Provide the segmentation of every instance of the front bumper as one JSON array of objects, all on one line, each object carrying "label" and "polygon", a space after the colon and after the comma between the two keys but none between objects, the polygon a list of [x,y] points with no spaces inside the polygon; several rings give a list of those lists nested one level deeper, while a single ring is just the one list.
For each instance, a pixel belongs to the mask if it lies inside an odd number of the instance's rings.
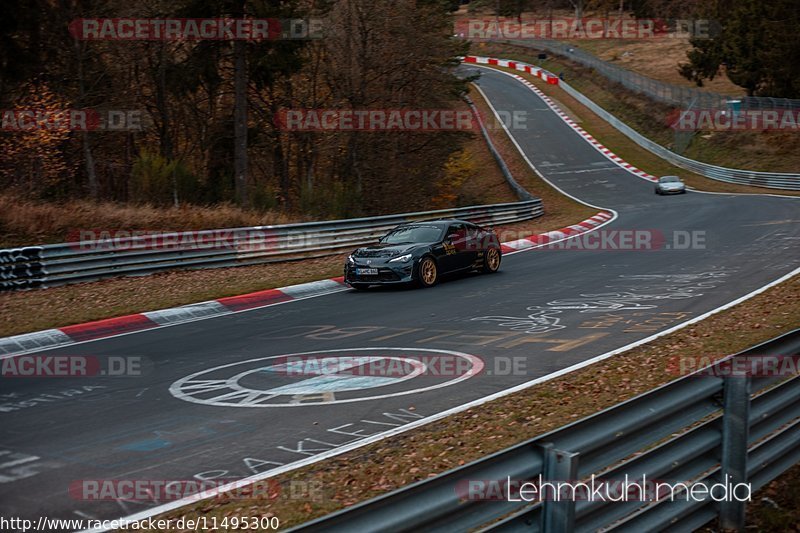
[{"label": "front bumper", "polygon": [[686,192],[686,190],[684,186],[683,188],[675,189],[667,189],[661,188],[657,189],[659,190],[661,194],[681,194]]},{"label": "front bumper", "polygon": [[[368,265],[365,263],[357,260],[355,265],[345,263],[344,274],[345,283],[349,285],[353,283],[368,284],[399,284],[408,283],[414,280],[414,274],[416,261],[412,260],[405,263],[392,263],[382,261],[376,264],[374,260]],[[378,270],[377,275],[367,275],[359,274],[356,269],[373,268]]]}]

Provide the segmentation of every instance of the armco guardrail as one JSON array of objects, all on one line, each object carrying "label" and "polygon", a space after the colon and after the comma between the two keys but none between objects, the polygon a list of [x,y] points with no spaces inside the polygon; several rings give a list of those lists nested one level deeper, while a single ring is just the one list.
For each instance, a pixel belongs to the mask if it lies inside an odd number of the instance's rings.
[{"label": "armco guardrail", "polygon": [[[469,498],[469,488],[477,484],[480,495],[491,480],[504,487],[508,478],[517,482],[533,481],[574,482],[596,476],[597,483],[623,480],[627,474],[631,482],[653,481],[713,484],[727,479],[731,486],[750,482],[753,493],[800,460],[800,375],[794,374],[789,379],[779,376],[730,375],[752,356],[795,356],[800,354],[800,330],[795,330],[592,416],[442,474],[300,526],[291,531],[428,532],[443,531],[558,532],[610,530],[625,531],[691,531],[719,516],[721,528],[742,528],[745,504],[734,500],[717,502],[708,495],[689,498],[681,491],[674,497],[642,502],[639,495],[626,502],[548,498],[543,502],[528,503],[504,498],[506,489],[501,490],[497,501],[488,501]],[[788,359],[796,370],[797,358]]]},{"label": "armco guardrail", "polygon": [[642,135],[562,80],[559,85],[570,95],[640,146],[676,166],[719,181],[737,184],[787,190],[800,190],[800,174],[761,172],[721,167],[690,159],[675,153]]},{"label": "armco guardrail", "polygon": [[513,68],[520,71],[529,72],[547,81],[551,80],[562,88],[570,95],[640,146],[674,165],[715,180],[731,183],[784,190],[800,190],[800,174],[761,172],[721,167],[690,159],[675,153],[642,135],[562,80],[558,80],[555,75],[534,65],[519,61],[469,56],[464,61],[469,63],[488,64]]},{"label": "armco guardrail", "polygon": [[500,225],[532,219],[543,214],[542,201],[537,198],[526,201],[363,218],[281,225],[156,234],[117,238],[110,236],[104,238],[67,243],[0,250],[0,291],[52,286],[126,275],[142,275],[166,270],[226,267],[324,256],[343,252],[355,247],[373,242],[388,230],[404,222],[445,218],[458,218],[484,225]]},{"label": "armco guardrail", "polygon": [[464,101],[468,104],[480,126],[481,131],[488,148],[499,167],[506,181],[515,193],[519,199],[524,201],[533,199],[534,197],[516,181],[507,165],[494,144],[488,132],[478,109],[470,97],[464,94]]}]

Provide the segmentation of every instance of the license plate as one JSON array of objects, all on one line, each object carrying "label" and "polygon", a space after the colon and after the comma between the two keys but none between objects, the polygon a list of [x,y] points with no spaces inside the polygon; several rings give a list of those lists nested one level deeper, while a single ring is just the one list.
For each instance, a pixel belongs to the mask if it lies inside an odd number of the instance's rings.
[{"label": "license plate", "polygon": [[378,275],[378,269],[376,268],[357,268],[356,271],[357,275]]}]

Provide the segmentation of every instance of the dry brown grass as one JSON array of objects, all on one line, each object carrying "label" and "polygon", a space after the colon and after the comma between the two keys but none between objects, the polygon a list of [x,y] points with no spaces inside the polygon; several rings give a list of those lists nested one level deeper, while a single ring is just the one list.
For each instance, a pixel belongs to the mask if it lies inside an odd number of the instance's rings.
[{"label": "dry brown grass", "polygon": [[130,205],[108,202],[94,202],[86,200],[74,200],[62,202],[49,202],[27,199],[23,195],[7,192],[0,195],[0,246],[11,246],[65,242],[71,232],[82,229],[180,231],[287,223],[298,220],[298,216],[291,216],[273,211],[263,212],[243,209],[227,204],[210,207],[186,205],[176,208],[157,207],[150,205]]},{"label": "dry brown grass", "polygon": [[800,532],[800,508],[797,504],[797,496],[800,492],[800,464],[798,464],[765,486],[758,492],[754,494],[753,501],[747,508],[747,529],[762,532]]},{"label": "dry brown grass", "polygon": [[[125,277],[37,290],[8,292],[0,292],[0,336],[7,336],[182,305],[311,281],[341,276],[346,254],[306,260],[241,267],[188,271],[173,271],[141,277]],[[512,240],[533,234],[563,227],[564,213],[558,216],[547,215],[533,220],[495,227],[503,240]],[[571,219],[568,225],[583,219]]]},{"label": "dry brown grass", "polygon": [[[698,88],[695,83],[681,76],[678,71],[679,64],[687,62],[686,54],[691,48],[690,39],[674,35],[667,37],[660,36],[652,39],[574,39],[565,41],[594,55],[603,60],[656,80],[687,87]],[[698,89],[736,96],[746,94],[745,89],[732,83],[723,71],[713,80],[708,80]],[[574,11],[561,9],[551,10],[543,8],[537,11],[524,12],[521,17],[524,20],[536,20],[551,16],[555,19],[574,19]],[[462,20],[478,17],[493,17],[493,4],[487,4],[476,10],[463,7],[454,16],[454,20]],[[585,17],[609,18],[615,21],[618,17],[618,12],[614,10],[607,14],[589,9],[584,12]],[[633,14],[625,12],[623,19],[629,19]]]},{"label": "dry brown grass", "polygon": [[[220,204],[212,206],[184,205],[178,208],[80,200],[53,202],[29,199],[21,192],[7,191],[0,194],[0,247],[67,242],[70,235],[80,230],[115,230],[182,231],[280,224],[312,220],[311,216],[300,213],[274,210],[266,211],[243,209],[231,204]],[[450,191],[454,200],[446,205],[429,206],[429,208],[446,208],[461,205],[487,204],[517,201],[516,197],[506,182],[500,170],[486,146],[482,136],[478,133],[464,143],[463,150],[468,153],[475,167],[473,175],[455,191]],[[458,102],[459,109],[470,110],[466,103]]]},{"label": "dry brown grass", "polygon": [[[680,175],[689,186],[703,191],[798,196],[800,192],[732,184],[711,179],[674,166],[638,145],[569,95],[558,86],[550,85],[534,76],[510,69],[495,67],[490,67],[520,75],[533,83],[548,96],[569,108],[571,116],[590,134],[627,162],[654,175]],[[723,159],[728,161],[732,158],[742,158],[744,153],[752,155],[745,147],[736,145],[729,138],[724,145],[716,144],[715,159]],[[777,147],[769,154],[760,154],[762,158],[781,162],[780,166],[789,169],[797,158],[797,154],[792,151],[776,153]],[[494,45],[484,47],[483,52],[490,56],[530,61],[530,57],[516,53]],[[586,91],[572,80],[568,80],[575,87],[604,108],[608,109],[607,101],[600,97],[599,91]],[[628,121],[622,106],[618,106],[611,112],[622,120],[634,125],[639,116]],[[604,98],[611,99],[619,97],[609,92],[603,92]],[[633,107],[629,105],[627,108],[630,113]],[[740,135],[740,131],[729,135]],[[796,135],[792,141],[797,142]]]},{"label": "dry brown grass", "polygon": [[679,64],[688,62],[686,54],[692,47],[687,38],[660,38],[658,39],[637,40],[631,39],[578,40],[567,41],[605,61],[662,82],[735,96],[742,96],[746,94],[745,89],[736,85],[723,73],[711,80],[704,82],[703,87],[697,87],[695,83],[681,76],[678,70]]},{"label": "dry brown grass", "polygon": [[[144,277],[118,278],[40,290],[0,293],[0,336],[5,336],[181,305],[341,275],[344,255],[337,255],[324,258],[244,267],[162,273]],[[504,241],[563,227],[594,215],[596,211],[564,197],[540,180],[524,162],[505,134],[491,132],[497,146],[521,184],[544,199],[546,215],[537,219],[496,227]],[[512,201],[516,199],[481,137],[477,136],[465,146],[480,171],[469,181],[461,186],[460,196],[472,196],[484,203]],[[111,226],[128,228],[139,216],[147,220],[146,228],[171,227],[166,221],[177,219],[181,212],[151,208],[121,208],[119,214],[110,207],[104,222]],[[97,228],[101,217],[88,202],[84,207],[85,213],[69,214],[66,206],[34,205],[23,205],[39,213],[32,216],[43,227],[69,229],[78,223],[53,220],[61,214],[86,224],[94,220],[89,227]],[[218,227],[226,221],[234,225],[247,225],[264,222],[245,216],[260,217],[227,206],[218,210],[230,217],[216,219],[204,210],[189,210],[195,217],[176,221],[186,224],[191,218],[193,227]],[[478,94],[473,98],[485,117],[488,110]],[[6,202],[12,202],[11,197],[1,197]]]},{"label": "dry brown grass", "polygon": [[[671,149],[675,133],[666,126],[665,117],[672,111],[671,107],[656,103],[644,96],[612,83],[592,70],[555,56],[543,62],[536,60],[536,50],[510,45],[480,43],[475,50],[476,54],[525,61],[537,64],[554,72],[564,72],[569,84],[612,114],[647,137]],[[725,167],[777,172],[796,172],[800,161],[800,137],[796,132],[760,131],[737,131],[708,134],[702,132],[695,136],[685,155],[690,158]],[[628,162],[655,174],[675,173],[706,184],[701,187],[707,190],[730,192],[772,192],[784,195],[788,192],[763,188],[731,186],[678,169],[651,153],[641,148],[600,118],[570,97],[560,87],[540,83],[540,79],[524,75],[540,86],[543,92],[567,104],[582,121],[582,126]],[[657,171],[660,166],[673,169],[668,172]],[[627,157],[623,152],[630,152],[635,156]]]},{"label": "dry brown grass", "polygon": [[[546,214],[546,219],[550,229],[555,229],[567,226],[586,219],[597,213],[596,209],[588,207],[565,196],[544,181],[534,172],[521,155],[506,133],[497,125],[490,133],[493,143],[518,183],[533,195],[542,199]],[[492,112],[480,93],[475,90],[471,90],[470,95],[480,114],[490,126],[494,121]]]},{"label": "dry brown grass", "polygon": [[[206,501],[166,515],[174,518],[182,516],[231,516],[245,512],[252,516],[278,516],[283,527],[297,524],[448,470],[556,428],[648,391],[677,377],[670,362],[679,357],[692,358],[701,355],[714,359],[737,352],[797,327],[800,314],[800,277],[796,277],[742,303],[679,331],[580,370],[408,432],[277,477],[275,481],[286,487],[294,480],[318,482],[325,492],[321,501],[284,498],[275,499],[231,500],[224,497]],[[789,495],[780,502],[786,506],[795,500]]]},{"label": "dry brown grass", "polygon": [[484,138],[480,133],[476,133],[473,138],[465,143],[463,150],[468,154],[474,168],[474,172],[471,178],[466,180],[455,193],[460,205],[469,205],[511,202],[518,201],[517,197],[506,181],[500,169],[486,145]]}]

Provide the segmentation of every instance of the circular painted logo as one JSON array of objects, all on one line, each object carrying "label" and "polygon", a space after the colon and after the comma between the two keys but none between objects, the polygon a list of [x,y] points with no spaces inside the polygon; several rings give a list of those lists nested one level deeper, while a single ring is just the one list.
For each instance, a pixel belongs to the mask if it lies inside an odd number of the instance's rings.
[{"label": "circular painted logo", "polygon": [[171,385],[170,392],[175,398],[199,404],[226,407],[287,407],[367,401],[424,392],[459,383],[481,372],[484,366],[480,357],[453,351],[410,348],[355,348],[297,353],[265,357],[214,367],[182,378]]}]

